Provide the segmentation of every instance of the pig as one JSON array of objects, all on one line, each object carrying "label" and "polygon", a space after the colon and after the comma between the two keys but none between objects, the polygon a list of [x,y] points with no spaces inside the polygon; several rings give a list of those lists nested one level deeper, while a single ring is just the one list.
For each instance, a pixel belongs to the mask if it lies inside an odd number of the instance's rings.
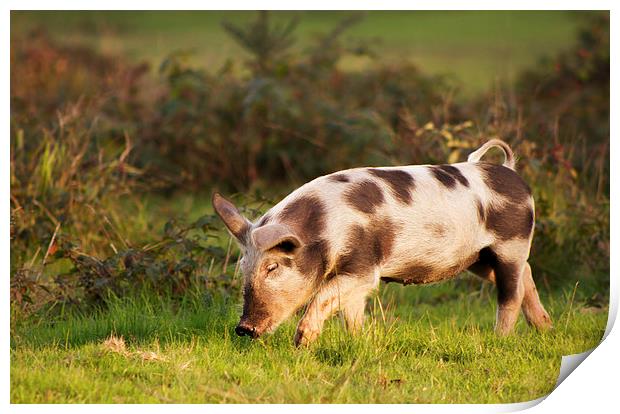
[{"label": "pig", "polygon": [[[362,328],[367,297],[383,281],[410,285],[427,284],[450,279],[467,270],[496,285],[498,304],[494,331],[501,336],[511,333],[521,309],[528,324],[541,330],[551,327],[551,319],[540,301],[528,261],[534,227],[534,201],[529,187],[515,171],[515,157],[509,145],[498,139],[492,139],[468,156],[467,162],[441,165],[415,165],[392,167],[367,167],[348,169],[319,177],[296,189],[253,223],[244,217],[233,204],[216,192],[212,198],[213,207],[241,248],[240,268],[243,275],[243,312],[235,332],[255,338],[274,329],[306,304],[306,309],[298,324],[294,340],[295,345],[307,345],[319,336],[325,320],[340,310],[348,330],[354,333]],[[479,161],[492,146],[504,151],[505,160],[502,165]]]}]

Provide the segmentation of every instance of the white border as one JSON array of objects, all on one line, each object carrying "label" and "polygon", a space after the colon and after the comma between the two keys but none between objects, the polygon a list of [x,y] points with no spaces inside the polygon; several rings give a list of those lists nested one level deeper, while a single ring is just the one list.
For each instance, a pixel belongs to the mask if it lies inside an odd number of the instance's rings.
[{"label": "white border", "polygon": [[[2,67],[4,96],[3,103],[5,114],[9,114],[10,61],[7,57],[10,45],[10,10],[48,10],[61,9],[96,10],[100,9],[127,10],[155,9],[162,10],[196,10],[200,9],[229,10],[277,9],[284,10],[345,10],[355,9],[372,10],[406,9],[429,10],[463,10],[472,9],[511,10],[519,9],[536,10],[611,10],[611,43],[612,47],[611,114],[617,106],[618,90],[616,79],[617,34],[614,2],[593,0],[586,2],[569,1],[557,2],[531,1],[467,1],[418,1],[414,3],[389,0],[380,2],[364,0],[338,2],[319,0],[311,2],[258,1],[238,1],[233,4],[179,0],[172,2],[145,0],[132,2],[113,0],[102,3],[86,3],[82,1],[56,1],[52,4],[44,1],[18,1],[8,0],[2,20],[1,29],[6,61]],[[526,403],[494,405],[399,405],[379,408],[385,410],[427,412],[498,412],[515,411],[534,406],[531,412],[571,412],[575,411],[606,412],[617,405],[620,336],[617,329],[611,330],[617,315],[618,303],[618,276],[613,273],[618,267],[618,250],[612,242],[611,247],[611,272],[612,276],[609,320],[606,333],[607,337],[567,379],[546,398]],[[315,410],[354,412],[376,410],[375,405],[345,405],[331,406],[297,405],[293,407],[282,405],[220,405],[207,407],[199,405],[150,405],[147,409],[153,412],[167,412],[172,409],[202,412],[206,409],[210,412],[234,412],[238,410],[248,410],[262,412],[285,412],[293,409],[298,412],[315,414]],[[10,166],[9,139],[5,136],[5,144],[1,146],[2,168],[2,195],[3,199],[1,221],[2,247],[5,269],[9,270]],[[2,405],[8,409],[3,412],[23,412],[42,409],[60,413],[81,412],[85,407],[78,405],[53,405],[49,406],[15,405],[10,406],[9,378],[10,354],[7,350],[2,361]],[[611,235],[618,235],[614,214],[618,203],[617,180],[618,174],[614,164],[615,140],[611,138],[611,192],[612,208]],[[8,271],[2,284],[3,332],[8,333],[10,320],[9,289]],[[9,115],[1,119],[2,131],[9,132]],[[611,116],[611,137],[618,129],[618,119]],[[88,410],[101,411],[108,410],[105,405],[89,405]],[[122,412],[130,412],[134,407],[123,405],[112,408]],[[10,337],[5,335],[6,349],[10,349]]]}]

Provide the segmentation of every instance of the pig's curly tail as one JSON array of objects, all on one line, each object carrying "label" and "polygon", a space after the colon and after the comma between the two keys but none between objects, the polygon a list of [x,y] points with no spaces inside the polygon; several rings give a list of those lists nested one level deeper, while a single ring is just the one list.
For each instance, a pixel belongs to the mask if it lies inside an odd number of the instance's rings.
[{"label": "pig's curly tail", "polygon": [[479,162],[486,152],[492,147],[498,147],[504,152],[505,156],[505,160],[502,165],[514,171],[515,169],[515,157],[513,152],[509,145],[503,141],[499,139],[491,139],[475,151],[468,156],[467,161],[472,163]]}]

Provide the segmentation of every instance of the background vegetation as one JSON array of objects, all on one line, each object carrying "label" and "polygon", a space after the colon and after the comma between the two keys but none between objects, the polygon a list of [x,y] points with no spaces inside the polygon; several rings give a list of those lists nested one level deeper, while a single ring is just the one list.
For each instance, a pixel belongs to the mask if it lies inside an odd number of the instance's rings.
[{"label": "background vegetation", "polygon": [[[536,233],[531,262],[544,302],[551,302],[557,329],[550,334],[498,341],[489,334],[493,313],[490,287],[468,277],[437,287],[380,290],[368,330],[377,334],[377,343],[347,338],[336,328],[308,354],[297,354],[288,343],[293,323],[263,343],[268,355],[283,355],[280,360],[251,356],[272,366],[261,368],[260,381],[275,381],[284,369],[312,390],[322,381],[303,371],[314,357],[314,372],[326,370],[332,393],[255,394],[247,373],[230,377],[229,366],[199,366],[187,371],[187,381],[213,368],[224,378],[201,390],[202,401],[508,401],[534,398],[551,390],[561,355],[595,345],[603,331],[609,286],[609,21],[606,13],[516,13],[507,21],[516,26],[502,39],[498,16],[487,13],[409,14],[411,25],[397,25],[404,17],[389,13],[225,14],[111,13],[13,13],[11,48],[11,207],[12,399],[19,401],[96,401],[92,394],[71,391],[78,377],[99,369],[88,361],[111,346],[120,371],[127,361],[164,361],[166,353],[150,358],[119,343],[139,348],[168,340],[173,355],[180,341],[196,359],[195,344],[216,350],[227,360],[241,358],[256,347],[230,336],[239,296],[238,251],[211,212],[208,198],[214,187],[232,194],[250,217],[256,217],[297,186],[318,175],[353,166],[457,162],[490,136],[509,141],[519,156],[518,169],[533,189],[537,207]],[[387,362],[394,355],[410,356],[405,365],[428,363],[420,372],[409,372],[403,383],[380,399],[375,382],[355,385],[372,391],[357,394],[346,390],[355,375],[382,360],[387,388],[397,367]],[[135,390],[169,386],[172,391],[151,391],[149,401],[187,401],[191,389],[161,372],[162,382],[152,383],[153,371],[137,369],[130,386],[101,400],[140,401]],[[533,383],[525,387],[522,376],[507,373],[507,361],[481,356],[476,345],[504,350],[508,357],[531,351],[518,365]],[[453,55],[459,40],[468,45],[453,74],[437,73],[442,53]],[[448,360],[447,372],[429,394],[417,388],[422,371],[440,372]],[[469,398],[449,386],[460,381],[463,368],[479,370]],[[506,383],[485,394],[482,380],[494,366],[503,373]],[[508,70],[489,69],[484,62],[499,62],[497,53],[507,53]],[[542,44],[558,51],[534,62]],[[473,29],[482,21],[497,22],[482,35]],[[197,50],[173,50],[190,37]],[[47,378],[65,378],[46,395]],[[382,306],[394,307],[387,317],[404,316],[398,323],[387,320]],[[396,57],[409,53],[427,56],[415,62]],[[487,55],[476,68],[467,68],[479,53]],[[532,29],[540,18],[549,26],[540,33]],[[157,35],[167,23],[175,36]],[[115,38],[123,39],[123,48],[109,47]],[[117,335],[101,346],[84,344],[105,340],[111,334]],[[212,19],[225,21],[214,33]],[[223,333],[225,342],[209,343]],[[118,379],[113,369],[101,374]],[[388,40],[368,39],[384,33]],[[547,372],[536,377],[531,367]],[[434,26],[451,28],[452,36]],[[494,80],[483,85],[478,76]]]}]

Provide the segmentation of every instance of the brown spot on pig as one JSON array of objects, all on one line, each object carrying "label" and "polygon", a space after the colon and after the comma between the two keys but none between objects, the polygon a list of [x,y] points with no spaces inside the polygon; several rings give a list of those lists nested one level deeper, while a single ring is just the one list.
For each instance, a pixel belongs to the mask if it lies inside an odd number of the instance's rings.
[{"label": "brown spot on pig", "polygon": [[305,195],[293,201],[286,206],[279,215],[280,221],[284,224],[288,225],[295,230],[297,235],[305,242],[308,243],[319,238],[321,234],[324,230],[326,225],[325,206],[318,197],[311,195]]},{"label": "brown spot on pig", "polygon": [[398,270],[388,277],[380,278],[386,282],[396,282],[404,285],[415,284],[421,284],[426,283],[434,277],[435,269],[431,266],[420,263],[410,263]]},{"label": "brown spot on pig", "polygon": [[469,187],[469,182],[465,176],[461,172],[458,168],[451,165],[440,165],[438,166],[433,166],[429,167],[432,173],[438,181],[439,181],[447,188],[452,189],[456,187],[457,182],[466,187]]},{"label": "brown spot on pig", "polygon": [[375,176],[383,180],[390,188],[394,196],[401,202],[405,204],[411,203],[412,199],[411,190],[413,190],[415,185],[414,179],[412,175],[405,171],[400,170],[374,169],[369,169],[368,171]]},{"label": "brown spot on pig", "polygon": [[336,261],[334,272],[337,274],[346,274],[355,275],[366,274],[389,257],[392,251],[397,228],[387,217],[374,222],[367,228],[357,225],[352,226],[347,237],[347,243],[343,254],[339,255]]},{"label": "brown spot on pig", "polygon": [[530,205],[526,205],[513,203],[508,203],[501,207],[492,207],[487,210],[486,225],[487,229],[493,232],[502,240],[507,240],[517,238],[526,239],[530,237],[533,228],[534,220],[534,214]]},{"label": "brown spot on pig", "polygon": [[343,183],[347,183],[350,182],[349,178],[346,174],[340,173],[336,173],[338,174],[333,174],[329,176],[328,177],[329,180],[333,182]]},{"label": "brown spot on pig", "polygon": [[373,239],[373,250],[376,264],[382,263],[388,259],[392,252],[395,239],[398,228],[392,221],[387,218],[384,218],[373,223],[369,227],[371,236]]},{"label": "brown spot on pig", "polygon": [[467,178],[463,175],[459,168],[452,165],[443,165],[439,167],[441,168],[445,171],[451,175],[462,185],[466,187],[469,187],[469,182]]},{"label": "brown spot on pig", "polygon": [[447,188],[451,189],[456,186],[456,182],[454,178],[441,169],[435,166],[428,167],[431,172],[437,180]]},{"label": "brown spot on pig", "polygon": [[344,274],[355,275],[363,272],[366,273],[373,267],[375,260],[372,253],[373,247],[369,236],[364,228],[360,225],[355,225],[348,231],[347,242],[344,253],[338,256],[335,265],[334,274]]},{"label": "brown spot on pig", "polygon": [[354,185],[346,191],[344,195],[347,203],[352,207],[366,214],[373,214],[378,206],[384,203],[384,196],[380,187],[372,181],[368,180],[365,180]]},{"label": "brown spot on pig", "polygon": [[504,166],[487,163],[477,163],[478,167],[483,173],[483,180],[488,187],[495,192],[516,203],[523,203],[527,201],[531,195],[531,190],[525,181],[514,171]]},{"label": "brown spot on pig", "polygon": [[295,259],[296,267],[305,275],[311,277],[322,277],[326,273],[328,265],[329,243],[325,240],[317,240],[319,241],[312,242],[303,246]]}]

